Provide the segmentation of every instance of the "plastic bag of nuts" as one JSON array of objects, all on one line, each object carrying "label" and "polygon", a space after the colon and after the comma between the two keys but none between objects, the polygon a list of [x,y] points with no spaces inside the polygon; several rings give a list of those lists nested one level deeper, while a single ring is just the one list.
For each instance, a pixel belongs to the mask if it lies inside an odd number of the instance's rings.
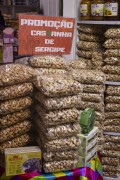
[{"label": "plastic bag of nuts", "polygon": [[107,87],[106,91],[107,95],[115,96],[119,96],[120,94],[120,86],[107,86]]},{"label": "plastic bag of nuts", "polygon": [[102,158],[102,163],[103,165],[107,165],[112,164],[114,166],[118,165],[119,163],[119,158],[105,157]]},{"label": "plastic bag of nuts", "polygon": [[29,57],[25,57],[15,60],[16,65],[17,64],[19,64],[30,65],[28,63]]},{"label": "plastic bag of nuts", "polygon": [[118,111],[119,113],[120,108],[120,104],[108,103],[107,102],[105,109],[106,111],[110,112],[114,112]]},{"label": "plastic bag of nuts", "polygon": [[120,49],[109,49],[105,51],[104,55],[107,57],[113,57],[111,56],[116,57],[120,57]]},{"label": "plastic bag of nuts", "polygon": [[92,57],[91,61],[93,65],[94,69],[99,70],[101,70],[103,63],[103,52],[99,51],[95,51],[92,53]]},{"label": "plastic bag of nuts", "polygon": [[75,108],[67,109],[59,110],[51,111],[47,111],[39,105],[35,105],[37,106],[35,108],[40,117],[44,123],[46,127],[57,125],[68,123],[74,122],[78,122],[80,117],[80,112]]},{"label": "plastic bag of nuts", "polygon": [[113,118],[115,119],[105,119],[104,126],[110,126],[115,125],[116,126],[120,126],[120,122],[119,118],[117,119]]},{"label": "plastic bag of nuts", "polygon": [[0,86],[6,86],[13,85],[26,82],[31,81],[32,81],[35,76],[36,76],[34,70],[30,67],[20,64],[6,64],[8,65],[4,65],[0,66]]},{"label": "plastic bag of nuts", "polygon": [[118,177],[118,173],[117,172],[113,172],[109,171],[109,172],[104,171],[103,173],[104,177],[113,177],[114,178]]},{"label": "plastic bag of nuts", "polygon": [[104,113],[101,113],[96,111],[96,121],[101,121],[105,120],[105,116]]},{"label": "plastic bag of nuts", "polygon": [[120,39],[116,38],[114,39],[107,39],[104,44],[104,47],[108,49],[120,49]]},{"label": "plastic bag of nuts", "polygon": [[120,130],[120,126],[112,126],[112,127],[108,125],[109,126],[105,126],[104,129],[104,131],[109,132],[118,132],[119,134]]},{"label": "plastic bag of nuts", "polygon": [[63,69],[59,69],[45,68],[34,68],[34,70],[35,70],[37,75],[44,75],[57,74],[66,74],[67,72],[67,71]]},{"label": "plastic bag of nuts", "polygon": [[24,120],[30,118],[31,114],[30,110],[28,109],[24,109],[26,110],[22,110],[11,114],[9,114],[5,116],[0,117],[0,129],[2,129],[13,125],[14,124],[15,124]]},{"label": "plastic bag of nuts", "polygon": [[0,87],[0,101],[2,101],[12,99],[19,97],[25,96],[31,93],[32,93],[33,89],[33,87],[32,83],[25,83],[21,84],[15,85],[4,87]]},{"label": "plastic bag of nuts", "polygon": [[103,58],[104,63],[111,65],[116,65],[120,66],[120,57],[108,57],[104,59]]},{"label": "plastic bag of nuts", "polygon": [[103,102],[104,96],[103,94],[98,94],[86,93],[82,93],[81,96],[82,101],[87,101],[91,102],[89,101],[94,102]]},{"label": "plastic bag of nuts", "polygon": [[22,110],[23,109],[28,108],[32,103],[32,99],[30,97],[26,96],[26,97],[14,99],[5,101],[0,103],[0,115],[4,115],[18,111]]},{"label": "plastic bag of nuts", "polygon": [[113,118],[113,119],[116,118],[120,118],[120,112],[116,112],[118,111],[114,112],[105,112],[105,117],[106,119]]},{"label": "plastic bag of nuts", "polygon": [[30,135],[26,134],[22,135],[9,141],[5,142],[1,144],[0,145],[0,153],[4,153],[4,151],[7,147],[8,148],[23,147],[27,145],[32,141],[32,137]]},{"label": "plastic bag of nuts", "polygon": [[62,69],[66,69],[67,65],[67,59],[66,61],[63,57],[57,56],[48,56],[50,55],[45,56],[41,56],[37,55],[39,56],[34,56],[30,57],[29,62],[29,63],[32,67],[41,68],[49,68]]},{"label": "plastic bag of nuts", "polygon": [[79,40],[87,41],[92,42],[97,42],[104,41],[104,37],[101,41],[102,36],[101,39],[99,35],[91,34],[90,32],[90,34],[82,32],[79,32],[78,36]]},{"label": "plastic bag of nuts", "polygon": [[107,142],[120,143],[120,136],[116,136],[104,135],[106,143]]},{"label": "plastic bag of nuts", "polygon": [[117,170],[113,164],[113,166],[109,165],[110,166],[106,165],[101,166],[103,167],[103,171],[108,172],[117,172]]},{"label": "plastic bag of nuts", "polygon": [[59,161],[64,160],[73,160],[77,159],[79,155],[78,156],[78,151],[71,150],[69,151],[55,152],[43,152],[43,158],[45,162]]},{"label": "plastic bag of nuts", "polygon": [[120,75],[107,74],[106,75],[106,80],[109,81],[114,81],[119,82],[120,80]]},{"label": "plastic bag of nuts", "polygon": [[120,152],[118,151],[108,150],[104,150],[101,152],[103,157],[117,157],[115,158],[120,157]]},{"label": "plastic bag of nuts", "polygon": [[81,96],[80,94],[78,95],[71,96],[51,98],[47,98],[44,96],[39,92],[38,91],[35,95],[35,99],[39,101],[44,108],[48,110],[53,110],[60,109],[58,110],[65,109],[76,107],[80,105],[79,104],[81,103]]},{"label": "plastic bag of nuts", "polygon": [[71,73],[74,79],[79,82],[85,84],[95,84],[97,85],[104,84],[106,79],[105,74],[99,71],[91,70],[80,70],[82,71],[76,70],[72,70]]},{"label": "plastic bag of nuts", "polygon": [[58,97],[63,96],[74,95],[79,93],[82,92],[82,88],[81,84],[76,81],[70,77],[65,75],[59,76],[61,75],[56,76],[52,75],[48,76],[43,75],[45,76],[37,76],[37,77],[34,83],[37,88],[45,95],[49,97]]},{"label": "plastic bag of nuts", "polygon": [[107,96],[105,99],[106,102],[109,103],[116,103],[120,104],[120,96]]},{"label": "plastic bag of nuts", "polygon": [[10,127],[4,129],[0,131],[0,143],[6,141],[7,141],[20,135],[26,133],[31,129],[31,125],[30,121],[26,120],[22,122],[21,122]]},{"label": "plastic bag of nuts", "polygon": [[104,148],[106,150],[110,150],[119,151],[120,147],[120,143],[106,142],[105,141]]},{"label": "plastic bag of nuts", "polygon": [[83,85],[83,92],[86,93],[92,93],[99,94],[103,94],[105,90],[105,86],[103,85],[95,85],[89,84],[91,85],[87,84],[83,84],[82,87]]},{"label": "plastic bag of nuts", "polygon": [[42,164],[44,165],[43,166],[45,173],[56,172],[69,170],[77,168],[78,164],[78,161],[76,160],[65,160],[61,161],[58,161],[60,162],[56,161]]},{"label": "plastic bag of nuts", "polygon": [[108,73],[113,74],[114,74],[118,75],[116,74],[120,75],[120,67],[118,66],[108,65],[106,65],[102,67],[103,72],[107,73],[110,74]]},{"label": "plastic bag of nuts", "polygon": [[[82,62],[86,64],[86,67],[90,67],[88,68],[90,69],[92,69],[92,66],[91,59],[87,59],[80,57],[76,60],[78,61],[78,59],[81,63]],[[80,68],[75,68],[78,69]],[[86,68],[86,69],[87,69],[87,68]]]},{"label": "plastic bag of nuts", "polygon": [[68,69],[86,69],[87,67],[87,63],[84,61],[82,61],[78,59],[71,61],[68,65]]},{"label": "plastic bag of nuts", "polygon": [[79,40],[77,44],[77,48],[79,49],[88,50],[92,50],[99,49],[101,47],[99,42],[91,42],[83,41]]},{"label": "plastic bag of nuts", "polygon": [[[42,143],[43,147],[43,148],[46,152],[63,151],[70,150],[68,151],[73,150],[78,150],[78,146],[79,147],[81,143],[79,138],[76,136],[68,137],[64,138],[60,138],[55,140],[50,141],[45,139],[45,137],[43,137],[43,135],[39,137],[36,138],[36,139],[39,145],[41,146]],[[42,134],[39,132],[38,132],[38,133]],[[39,138],[41,137],[41,139]],[[42,139],[42,141],[40,140]]]},{"label": "plastic bag of nuts", "polygon": [[104,34],[106,38],[114,38],[112,39],[117,38],[119,39],[120,37],[120,28],[109,28]]},{"label": "plastic bag of nuts", "polygon": [[94,34],[103,34],[104,28],[105,30],[104,26],[99,27],[98,25],[91,25],[83,24],[79,24],[81,25],[77,27],[79,34],[81,32],[85,33]]},{"label": "plastic bag of nuts", "polygon": [[80,57],[88,59],[91,59],[92,57],[92,55],[93,51],[88,50],[90,51],[80,50],[80,49],[76,51],[78,52],[76,52],[79,58]]}]

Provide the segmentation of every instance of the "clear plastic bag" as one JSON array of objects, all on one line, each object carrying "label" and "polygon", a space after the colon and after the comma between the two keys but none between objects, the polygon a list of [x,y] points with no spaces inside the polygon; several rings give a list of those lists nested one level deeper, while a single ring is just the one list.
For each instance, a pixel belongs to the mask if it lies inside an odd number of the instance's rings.
[{"label": "clear plastic bag", "polygon": [[113,81],[120,82],[120,75],[110,74],[106,74],[106,81]]},{"label": "clear plastic bag", "polygon": [[101,70],[103,63],[103,52],[99,51],[95,51],[92,53],[92,57],[91,61],[93,65],[93,69],[100,70]]},{"label": "clear plastic bag", "polygon": [[2,129],[13,125],[14,124],[15,124],[24,120],[30,118],[31,114],[30,110],[28,109],[24,109],[26,110],[22,110],[11,114],[9,114],[5,116],[0,117],[0,129]]},{"label": "clear plastic bag", "polygon": [[91,34],[103,34],[105,28],[104,27],[104,26],[99,27],[98,25],[91,25],[83,24],[79,24],[81,25],[77,27],[79,34],[81,32]]},{"label": "clear plastic bag", "polygon": [[103,150],[102,152],[102,156],[105,157],[117,157],[115,158],[120,157],[120,152],[119,151],[107,150]]},{"label": "clear plastic bag", "polygon": [[105,120],[105,116],[104,113],[101,113],[96,111],[96,121],[101,121]]},{"label": "clear plastic bag", "polygon": [[89,84],[91,85],[87,84],[89,85],[86,84],[81,85],[83,86],[83,92],[86,93],[92,93],[99,94],[103,94],[105,90],[105,86],[103,85],[95,85]]},{"label": "clear plastic bag", "polygon": [[46,127],[58,125],[63,124],[74,122],[78,122],[80,117],[80,112],[76,109],[75,108],[59,110],[51,111],[47,111],[39,105],[35,105],[37,106],[35,108],[40,117],[43,121]]},{"label": "clear plastic bag", "polygon": [[59,110],[71,108],[79,106],[79,105],[81,102],[81,96],[80,94],[78,95],[64,97],[48,98],[47,98],[44,96],[39,92],[38,91],[35,95],[35,99],[40,102],[43,107],[48,110],[55,110],[59,109]]},{"label": "clear plastic bag", "polygon": [[[87,59],[80,57],[76,60],[82,62],[86,64],[86,68],[87,70],[89,66],[89,69],[92,69],[92,66],[91,59]],[[77,68],[75,69],[80,69],[78,68]]]},{"label": "clear plastic bag", "polygon": [[120,86],[113,86],[109,85],[111,86],[107,86],[106,91],[107,95],[115,96],[119,96],[120,94]]},{"label": "clear plastic bag", "polygon": [[79,49],[88,50],[93,50],[101,48],[101,46],[99,42],[96,42],[84,41],[79,40],[77,44],[77,48]]},{"label": "clear plastic bag", "polygon": [[20,84],[11,86],[4,87],[0,87],[0,101],[2,101],[12,99],[19,97],[25,96],[30,94],[30,92],[31,94],[33,90],[33,86],[32,83],[22,83],[24,84]]},{"label": "clear plastic bag", "polygon": [[77,70],[72,70],[71,73],[74,79],[79,82],[85,84],[93,84],[98,85],[102,84],[101,85],[105,83],[106,79],[105,74],[99,71],[91,70],[79,70],[81,71]]},{"label": "clear plastic bag", "polygon": [[[117,119],[113,118],[115,119],[105,119],[104,126],[119,126],[120,128],[120,119],[119,118]],[[114,114],[113,113],[113,115],[114,115]]]},{"label": "clear plastic bag", "polygon": [[31,128],[31,124],[30,121],[26,120],[22,122],[21,122],[10,127],[4,129],[0,131],[0,143],[2,143],[2,142],[10,140],[16,137],[28,132],[28,130],[29,132]]},{"label": "clear plastic bag", "polygon": [[29,62],[29,63],[32,67],[41,68],[49,68],[62,69],[66,69],[67,65],[66,61],[67,62],[63,57],[57,56],[48,56],[50,55],[45,56],[41,56],[37,55],[39,56],[34,56],[30,57]]},{"label": "clear plastic bag", "polygon": [[79,155],[78,156],[78,151],[71,150],[69,151],[55,152],[46,152],[44,153],[43,151],[43,158],[45,162],[62,161],[60,160],[73,160],[77,159]]},{"label": "clear plastic bag", "polygon": [[35,82],[34,83],[37,88],[46,96],[51,97],[58,97],[63,96],[74,95],[79,93],[82,92],[82,88],[81,84],[76,81],[70,77],[69,76],[61,75],[63,76],[57,75],[59,76],[50,75],[52,76],[45,76],[45,75],[41,77],[39,76],[37,77]]},{"label": "clear plastic bag", "polygon": [[103,173],[104,177],[113,177],[114,178],[118,177],[118,173],[117,172],[113,172],[109,171],[109,172],[104,171]]},{"label": "clear plastic bag", "polygon": [[90,34],[83,32],[79,32],[78,36],[79,40],[87,41],[92,42],[97,42],[104,41],[104,39],[101,35],[101,38],[99,35],[91,34],[90,32]]},{"label": "clear plastic bag", "polygon": [[43,168],[46,174],[47,173],[54,172],[65,171],[77,168],[78,166],[78,160],[64,160],[62,161],[58,161],[60,162],[56,161],[47,163],[43,163]]},{"label": "clear plastic bag", "polygon": [[34,70],[30,67],[20,64],[6,64],[8,65],[4,65],[0,66],[0,86],[6,86],[13,85],[26,82],[31,81],[32,81],[35,76],[36,76]]},{"label": "clear plastic bag", "polygon": [[109,49],[105,51],[104,55],[107,57],[120,57],[120,49]]},{"label": "clear plastic bag", "polygon": [[120,104],[120,96],[107,96],[105,99],[106,102],[109,103],[116,103]]},{"label": "clear plastic bag", "polygon": [[13,112],[19,111],[23,109],[28,108],[30,105],[31,107],[32,101],[32,99],[30,97],[26,96],[27,97],[19,98],[15,99],[6,101],[0,103],[0,115],[6,115],[10,113],[15,113]]},{"label": "clear plastic bag", "polygon": [[103,166],[103,171],[110,173],[109,172],[117,173],[117,167],[116,169],[114,165],[103,165],[102,168]]},{"label": "clear plastic bag", "polygon": [[107,39],[104,43],[104,47],[108,49],[120,49],[120,39],[118,38],[114,38],[116,39]]},{"label": "clear plastic bag", "polygon": [[0,153],[2,153],[3,154],[5,149],[8,148],[14,148],[27,146],[32,140],[32,137],[30,135],[26,134],[25,134],[23,135],[22,135],[9,141],[5,142],[1,144],[0,145]]},{"label": "clear plastic bag", "polygon": [[114,38],[112,39],[117,38],[119,39],[120,37],[120,28],[109,28],[104,34],[106,38]]},{"label": "clear plastic bag", "polygon": [[119,163],[119,158],[105,157],[103,157],[102,160],[102,164],[105,165],[110,165],[110,164],[114,166],[117,166]]},{"label": "clear plastic bag", "polygon": [[120,104],[108,103],[107,102],[105,109],[107,112],[114,112],[118,111],[119,113],[120,109]]},{"label": "clear plastic bag", "polygon": [[112,118],[112,119],[116,118],[120,118],[120,112],[116,112],[118,111],[114,112],[105,112],[105,118],[108,119]]},{"label": "clear plastic bag", "polygon": [[104,63],[108,64],[109,65],[116,65],[120,66],[120,57],[108,57],[103,59]]},{"label": "clear plastic bag", "polygon": [[104,135],[105,139],[105,142],[111,142],[116,143],[120,143],[120,136],[116,136]]},{"label": "clear plastic bag", "polygon": [[120,75],[120,66],[108,65],[106,65],[102,67],[103,72],[105,72],[107,74],[111,74]]},{"label": "clear plastic bag", "polygon": [[105,126],[104,129],[105,132],[115,132],[119,133],[120,131],[120,126],[114,126],[112,127],[108,125],[109,126]]},{"label": "clear plastic bag", "polygon": [[81,49],[77,50],[77,52],[76,52],[79,58],[80,57],[88,59],[91,59],[92,57],[92,55],[93,51],[88,50],[90,51],[86,50],[88,51],[83,50],[79,50]]},{"label": "clear plastic bag", "polygon": [[78,59],[71,61],[68,65],[68,69],[86,69],[87,68],[87,64],[86,61],[82,61]]},{"label": "clear plastic bag", "polygon": [[104,96],[103,94],[99,94],[87,93],[83,93],[81,95],[83,96],[81,97],[82,101],[96,102],[103,102]]},{"label": "clear plastic bag", "polygon": [[120,143],[106,142],[105,141],[104,148],[106,150],[110,150],[119,151],[120,149]]},{"label": "clear plastic bag", "polygon": [[16,65],[17,64],[19,64],[30,65],[28,63],[29,57],[25,57],[15,60]]},{"label": "clear plastic bag", "polygon": [[67,72],[67,71],[63,69],[59,69],[45,68],[35,68],[33,69],[37,72],[35,73],[40,76],[41,75],[45,75],[58,74],[66,74]]}]

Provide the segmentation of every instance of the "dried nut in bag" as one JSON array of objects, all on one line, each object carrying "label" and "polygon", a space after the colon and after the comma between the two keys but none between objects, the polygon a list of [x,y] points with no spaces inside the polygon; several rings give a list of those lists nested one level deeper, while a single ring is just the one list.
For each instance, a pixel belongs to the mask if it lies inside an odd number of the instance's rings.
[{"label": "dried nut in bag", "polygon": [[82,61],[78,59],[71,61],[70,62],[68,65],[68,69],[87,69],[87,63],[84,61]]},{"label": "dried nut in bag", "polygon": [[45,173],[56,172],[62,171],[69,170],[77,168],[78,164],[78,161],[76,160],[65,160],[61,161],[57,162],[59,161],[57,161],[45,163],[43,164],[43,168],[45,172]]},{"label": "dried nut in bag", "polygon": [[103,94],[99,94],[85,93],[80,94],[82,95],[81,99],[83,100],[81,101],[88,101],[91,102],[89,101],[94,102],[103,102],[104,96]]},{"label": "dried nut in bag", "polygon": [[29,144],[32,140],[32,137],[30,135],[26,134],[22,135],[9,141],[5,142],[1,144],[0,145],[0,153],[4,153],[4,150],[7,148],[12,148],[23,147],[27,145],[28,145],[28,142]]},{"label": "dried nut in bag", "polygon": [[109,165],[110,166],[106,165],[101,166],[103,167],[103,171],[108,172],[116,172],[117,174],[117,170],[113,164],[113,166]]},{"label": "dried nut in bag", "polygon": [[110,150],[119,151],[120,149],[120,143],[116,143],[115,141],[115,143],[111,142],[106,142],[104,145],[104,149],[106,150]]},{"label": "dried nut in bag", "polygon": [[30,81],[32,81],[35,76],[35,74],[34,70],[30,67],[20,64],[6,64],[8,65],[4,65],[0,66],[0,86],[6,86],[18,84]]},{"label": "dried nut in bag", "polygon": [[119,40],[120,36],[120,28],[109,28],[104,34],[106,38],[113,38],[111,39],[118,38]]},{"label": "dried nut in bag", "polygon": [[101,121],[105,120],[105,116],[104,113],[101,113],[96,111],[96,121]]},{"label": "dried nut in bag", "polygon": [[41,56],[37,55],[39,56],[34,56],[30,57],[29,62],[29,63],[32,67],[41,68],[49,68],[62,69],[66,69],[67,66],[66,61],[63,57],[57,56],[48,56],[50,55],[45,56]]},{"label": "dried nut in bag", "polygon": [[109,81],[114,81],[119,82],[120,80],[120,75],[107,74],[106,75],[106,80]]},{"label": "dried nut in bag", "polygon": [[104,135],[105,139],[105,142],[111,142],[116,143],[120,143],[120,136],[116,136]]},{"label": "dried nut in bag", "polygon": [[113,172],[109,171],[109,172],[104,171],[103,173],[104,177],[113,177],[114,178],[118,177],[118,173],[117,172]]},{"label": "dried nut in bag", "polygon": [[120,66],[106,65],[102,67],[103,72],[107,73],[110,74],[108,73],[113,74],[120,75]]},{"label": "dried nut in bag", "polygon": [[120,157],[120,151],[106,150],[104,150],[100,153],[102,153],[102,157],[117,157],[115,158]]},{"label": "dried nut in bag", "polygon": [[77,70],[72,70],[71,73],[74,79],[79,82],[85,84],[97,84],[95,85],[99,84],[97,85],[101,84],[104,84],[106,79],[105,74],[99,71],[91,70],[79,70],[81,71]]},{"label": "dried nut in bag", "polygon": [[29,94],[33,91],[33,87],[32,83],[25,83],[21,84],[15,85],[4,87],[0,87],[0,101],[12,99],[19,97],[25,96]]},{"label": "dried nut in bag", "polygon": [[43,158],[45,162],[62,161],[60,160],[74,160],[78,158],[78,156],[79,156],[77,151],[71,150],[69,151],[55,152],[46,152],[44,153],[43,151]]},{"label": "dried nut in bag", "polygon": [[109,103],[116,103],[120,104],[120,96],[107,96],[105,99],[106,102]]},{"label": "dried nut in bag", "polygon": [[82,87],[83,85],[83,92],[88,93],[94,93],[99,94],[103,94],[105,90],[105,86],[103,85],[95,85],[89,84],[91,85],[87,84],[83,84]]},{"label": "dried nut in bag", "polygon": [[77,44],[77,48],[79,49],[88,50],[99,49],[101,47],[99,42],[91,42],[83,41],[79,40]]},{"label": "dried nut in bag", "polygon": [[56,76],[52,75],[48,76],[43,75],[45,76],[37,76],[36,81],[34,83],[37,88],[45,95],[49,97],[58,97],[63,96],[74,95],[80,93],[82,91],[82,87],[81,84],[76,81],[70,77],[68,76],[62,75],[61,77],[60,75]]},{"label": "dried nut in bag", "polygon": [[104,44],[104,47],[108,49],[120,49],[120,39],[116,38],[114,39],[107,39]]},{"label": "dried nut in bag", "polygon": [[110,86],[112,85],[108,86],[107,87],[106,91],[107,95],[115,96],[119,96],[120,94],[120,86]]},{"label": "dried nut in bag", "polygon": [[104,28],[104,26],[101,26],[101,28],[97,25],[91,25],[83,24],[79,24],[81,25],[77,27],[79,34],[81,32],[91,34],[101,34],[99,33],[103,34]]},{"label": "dried nut in bag", "polygon": [[0,129],[2,129],[13,125],[14,124],[15,124],[24,120],[30,118],[31,114],[30,110],[28,109],[24,109],[26,110],[23,110],[10,114],[0,117]]},{"label": "dried nut in bag", "polygon": [[86,108],[90,107],[91,108],[95,108],[95,110],[99,112],[104,113],[104,103],[99,103],[91,102],[83,101],[79,103],[79,106],[77,106],[77,109],[84,110]]},{"label": "dried nut in bag", "polygon": [[99,127],[100,130],[104,125],[103,121],[95,121],[95,126]]},{"label": "dried nut in bag", "polygon": [[44,123],[46,127],[58,125],[68,123],[74,122],[78,122],[80,117],[80,112],[75,108],[68,109],[58,110],[52,111],[48,111],[43,108],[41,107],[43,106],[37,105],[35,108],[40,117]]},{"label": "dried nut in bag", "polygon": [[82,32],[79,32],[78,36],[79,40],[87,41],[92,42],[96,42],[103,41],[104,39],[104,38],[101,40],[102,37],[98,36],[100,35],[91,34],[90,32],[90,34]]},{"label": "dried nut in bag", "polygon": [[39,92],[38,91],[35,95],[35,99],[39,101],[44,108],[48,110],[55,110],[60,109],[58,110],[65,109],[76,107],[81,103],[81,95],[79,94],[80,95],[69,96],[57,98],[58,97],[54,98],[47,98],[44,96]]},{"label": "dried nut in bag", "polygon": [[26,96],[27,97],[19,98],[15,99],[6,101],[0,103],[0,115],[5,115],[11,113],[15,113],[13,112],[19,111],[23,109],[28,108],[32,103],[32,99],[30,97]]},{"label": "dried nut in bag", "polygon": [[30,121],[26,120],[22,122],[21,122],[10,127],[4,129],[0,131],[0,143],[6,141],[10,140],[11,139],[21,135],[28,132],[31,128],[31,124]]},{"label": "dried nut in bag", "polygon": [[114,166],[118,165],[119,163],[119,158],[105,157],[103,157],[102,160],[102,164],[105,165],[110,165],[110,164]]},{"label": "dried nut in bag", "polygon": [[90,59],[92,58],[92,52],[94,51],[90,51],[80,50],[80,49],[76,51],[78,52],[76,52],[79,58],[80,57]]},{"label": "dried nut in bag", "polygon": [[[86,67],[89,67],[89,69],[92,69],[92,66],[91,59],[87,59],[80,57],[76,60],[80,60],[78,61],[82,62],[86,64]],[[77,68],[76,67],[76,69],[77,69]],[[79,68],[78,67],[78,69],[79,69]],[[86,68],[86,69],[87,69],[87,68]]]},{"label": "dried nut in bag", "polygon": [[[63,138],[61,138],[54,140],[51,141],[47,140],[41,136],[42,140],[43,148],[46,152],[63,151],[67,150],[71,151],[69,150],[78,150],[78,146],[79,148],[81,143],[79,138],[75,136]],[[36,139],[39,145],[41,145],[41,143],[40,138],[38,138]]]},{"label": "dried nut in bag", "polygon": [[113,57],[111,56],[116,57],[120,57],[120,49],[109,49],[105,51],[104,55],[107,57]]},{"label": "dried nut in bag", "polygon": [[[104,126],[120,126],[120,119],[119,118],[117,119],[113,118],[115,119],[105,119]],[[113,114],[113,116],[115,112],[116,113],[115,111]]]},{"label": "dried nut in bag", "polygon": [[118,111],[119,113],[120,108],[120,104],[108,103],[107,102],[105,109],[106,111],[110,112],[114,112]]},{"label": "dried nut in bag", "polygon": [[104,129],[104,131],[109,132],[118,132],[119,134],[120,130],[120,126],[112,126],[112,127],[108,125],[109,126],[105,126]]},{"label": "dried nut in bag", "polygon": [[55,74],[66,74],[67,72],[67,71],[63,69],[59,69],[45,68],[35,68],[33,69],[37,72],[35,73],[40,76],[40,75],[44,75]]},{"label": "dried nut in bag", "polygon": [[95,51],[92,53],[92,57],[91,61],[93,65],[93,69],[100,70],[101,70],[103,63],[103,53],[100,51]]},{"label": "dried nut in bag", "polygon": [[120,117],[120,112],[105,112],[105,117],[108,121],[109,118],[114,118],[112,119],[117,118],[119,119]]},{"label": "dried nut in bag", "polygon": [[108,64],[109,65],[116,65],[120,66],[120,57],[108,57],[104,59],[103,58],[104,63]]}]

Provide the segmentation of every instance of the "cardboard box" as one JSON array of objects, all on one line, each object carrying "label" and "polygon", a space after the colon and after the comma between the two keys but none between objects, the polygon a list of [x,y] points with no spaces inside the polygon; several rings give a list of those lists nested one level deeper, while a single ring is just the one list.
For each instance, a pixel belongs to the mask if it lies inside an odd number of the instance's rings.
[{"label": "cardboard box", "polygon": [[5,156],[6,172],[6,176],[12,176],[20,174],[30,173],[35,172],[41,172],[42,170],[41,155],[41,151],[39,147],[37,146],[33,146],[31,147],[15,148],[9,148],[5,149]]},{"label": "cardboard box", "polygon": [[94,128],[90,133],[86,134],[78,134],[79,139],[80,137],[81,142],[81,146],[85,147],[89,146],[94,138],[98,136],[98,127],[94,127]]}]

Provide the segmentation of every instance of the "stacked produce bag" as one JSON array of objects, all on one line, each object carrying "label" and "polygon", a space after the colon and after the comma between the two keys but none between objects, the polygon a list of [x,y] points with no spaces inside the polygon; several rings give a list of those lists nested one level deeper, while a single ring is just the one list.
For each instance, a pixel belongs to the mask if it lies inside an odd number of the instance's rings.
[{"label": "stacked produce bag", "polygon": [[106,74],[106,77],[107,81],[115,81],[119,82],[120,80],[120,28],[116,28],[118,27],[114,28],[110,28],[105,32],[105,36],[107,39],[104,44],[104,47],[107,49],[104,54],[105,55],[105,59],[104,60],[105,64],[103,68],[102,67],[103,72],[107,73]]},{"label": "stacked produce bag", "polygon": [[[106,88],[105,107],[105,117],[104,130],[105,136],[104,134],[105,142],[103,154],[103,168],[105,176],[117,177],[117,176],[119,173],[120,160],[119,162],[120,154],[120,86],[114,86],[110,85]],[[119,136],[117,135],[118,133],[119,135]]]},{"label": "stacked produce bag", "polygon": [[[38,132],[37,141],[40,146],[42,150],[44,162],[43,160],[43,167],[45,172],[53,172],[73,169],[78,166],[78,150],[80,145],[80,141],[77,135],[80,131],[79,118],[79,111],[75,107],[80,103],[81,99],[80,93],[82,92],[81,84],[76,81],[71,77],[63,73],[57,73],[64,71],[65,67],[64,59],[60,57],[52,56],[35,56],[30,58],[29,63],[32,67],[37,68],[38,75],[34,83],[37,89],[35,94],[36,104],[36,110],[37,114],[35,117],[35,121],[37,132]],[[41,73],[42,68],[42,72],[47,69],[47,72]],[[51,73],[48,74],[49,70]]]},{"label": "stacked produce bag", "polygon": [[100,131],[99,132],[98,136],[99,136],[98,144],[102,146],[99,146],[99,150],[100,149],[102,148],[103,140],[104,140],[103,135],[103,123],[105,118],[104,111],[104,98],[105,80],[106,80],[105,76],[102,72],[93,70],[73,70],[71,73],[75,80],[82,84],[83,88],[83,93],[81,93],[81,102],[77,108],[82,111],[83,110],[88,107],[95,108],[96,112],[96,126],[98,126]]},{"label": "stacked produce bag", "polygon": [[87,63],[88,69],[94,69],[101,70],[103,63],[103,47],[102,47],[104,39],[103,35],[104,29],[104,28],[102,25],[100,29],[97,25],[79,25],[78,28],[78,36],[79,40],[77,44],[77,54],[79,58],[80,61],[85,61]]},{"label": "stacked produce bag", "polygon": [[9,64],[7,65],[0,66],[0,158],[2,158],[4,154],[4,149],[7,148],[21,147],[27,145],[31,140],[31,135],[30,137],[29,132],[31,129],[31,121],[30,123],[31,112],[29,108],[32,104],[31,94],[33,90],[33,86],[31,82],[35,76],[33,69],[29,67],[22,65]]}]

